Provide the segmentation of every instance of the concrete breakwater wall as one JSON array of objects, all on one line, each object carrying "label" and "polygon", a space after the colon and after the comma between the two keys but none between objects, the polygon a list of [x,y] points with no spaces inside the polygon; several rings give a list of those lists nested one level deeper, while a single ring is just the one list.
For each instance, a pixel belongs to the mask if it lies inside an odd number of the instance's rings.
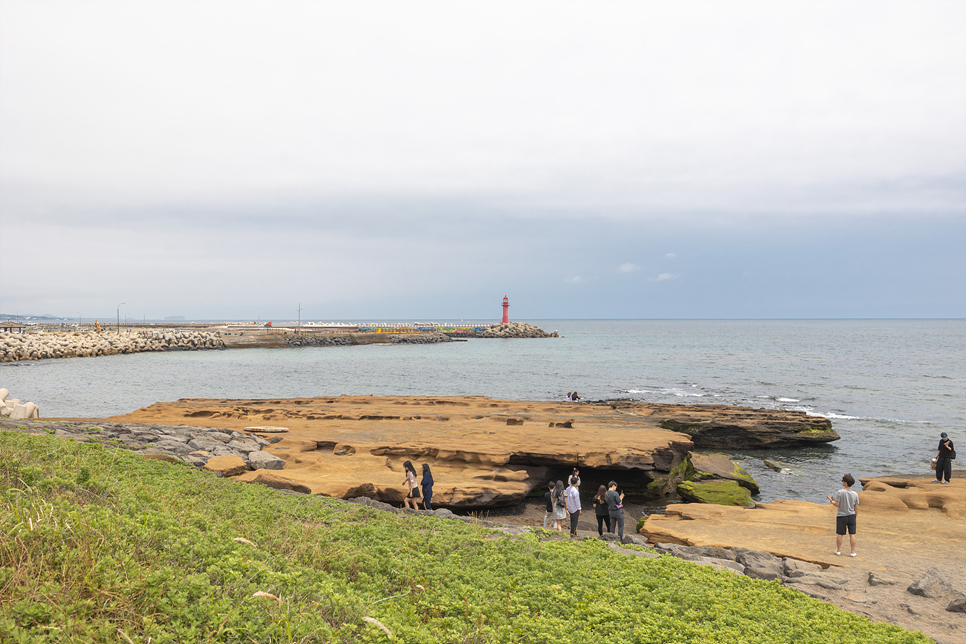
[{"label": "concrete breakwater wall", "polygon": [[76,357],[88,357],[151,351],[218,349],[224,348],[225,344],[218,333],[203,331],[166,331],[158,333],[122,332],[85,333],[0,334],[0,362]]}]

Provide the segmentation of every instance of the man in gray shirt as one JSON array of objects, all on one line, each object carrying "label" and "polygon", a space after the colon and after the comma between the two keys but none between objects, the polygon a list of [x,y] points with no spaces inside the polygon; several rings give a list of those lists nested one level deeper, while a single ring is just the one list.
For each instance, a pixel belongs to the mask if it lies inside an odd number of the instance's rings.
[{"label": "man in gray shirt", "polygon": [[836,550],[835,555],[841,555],[841,547],[844,535],[848,532],[850,539],[851,557],[858,556],[855,551],[856,539],[856,507],[859,503],[858,495],[851,488],[855,481],[851,474],[847,473],[842,477],[843,489],[837,490],[833,496],[826,496],[833,506],[837,507],[836,542]]}]

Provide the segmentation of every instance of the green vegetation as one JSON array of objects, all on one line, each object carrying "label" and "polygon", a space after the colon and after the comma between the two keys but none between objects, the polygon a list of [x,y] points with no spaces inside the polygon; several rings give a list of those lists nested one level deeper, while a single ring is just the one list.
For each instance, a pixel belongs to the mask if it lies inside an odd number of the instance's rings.
[{"label": "green vegetation", "polygon": [[695,502],[746,507],[753,505],[748,489],[731,480],[715,480],[706,482],[686,481],[679,484],[676,489],[678,495],[689,501]]},{"label": "green vegetation", "polygon": [[264,487],[218,479],[204,472],[101,447],[44,437],[0,432],[0,642],[146,643],[201,642],[275,643],[388,642],[389,636],[368,618],[377,620],[393,633],[393,641],[412,643],[597,642],[660,644],[751,642],[929,644],[926,637],[850,614],[773,582],[764,582],[667,557],[654,559],[617,554],[600,541],[540,541],[536,533],[514,538],[458,521],[389,513],[323,498],[283,493]]}]

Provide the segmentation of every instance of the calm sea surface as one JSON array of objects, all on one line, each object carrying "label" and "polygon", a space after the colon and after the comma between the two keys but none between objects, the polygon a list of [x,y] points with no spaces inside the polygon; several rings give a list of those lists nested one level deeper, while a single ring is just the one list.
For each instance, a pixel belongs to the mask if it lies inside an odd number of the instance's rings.
[{"label": "calm sea surface", "polygon": [[[621,398],[662,403],[723,404],[804,411],[830,418],[842,439],[824,448],[732,453],[762,485],[761,500],[788,498],[821,501],[847,470],[856,476],[927,471],[941,431],[966,448],[966,321],[882,321],[562,321],[531,320],[543,329],[560,331],[560,339],[486,340],[441,344],[155,353],[1,364],[0,383],[14,397],[38,403],[43,417],[99,417],[128,412],[154,403],[188,397],[223,398],[266,398],[350,394],[401,395],[476,395],[523,400],[560,399],[575,388],[585,400]],[[789,472],[779,474],[762,465],[764,457],[782,462]]]}]

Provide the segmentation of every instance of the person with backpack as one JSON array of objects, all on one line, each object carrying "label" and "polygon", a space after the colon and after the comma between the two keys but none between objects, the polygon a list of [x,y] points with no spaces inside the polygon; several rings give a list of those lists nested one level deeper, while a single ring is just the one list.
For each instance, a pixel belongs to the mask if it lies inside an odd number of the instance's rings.
[{"label": "person with backpack", "polygon": [[555,484],[553,493],[552,493],[555,528],[558,532],[562,532],[562,521],[566,518],[567,513],[564,484],[562,480],[558,480]]},{"label": "person with backpack", "polygon": [[544,530],[548,527],[548,523],[554,512],[554,506],[553,493],[555,488],[555,484],[552,480],[548,485],[549,491],[544,494],[544,499],[546,506],[546,512],[543,523]]}]

